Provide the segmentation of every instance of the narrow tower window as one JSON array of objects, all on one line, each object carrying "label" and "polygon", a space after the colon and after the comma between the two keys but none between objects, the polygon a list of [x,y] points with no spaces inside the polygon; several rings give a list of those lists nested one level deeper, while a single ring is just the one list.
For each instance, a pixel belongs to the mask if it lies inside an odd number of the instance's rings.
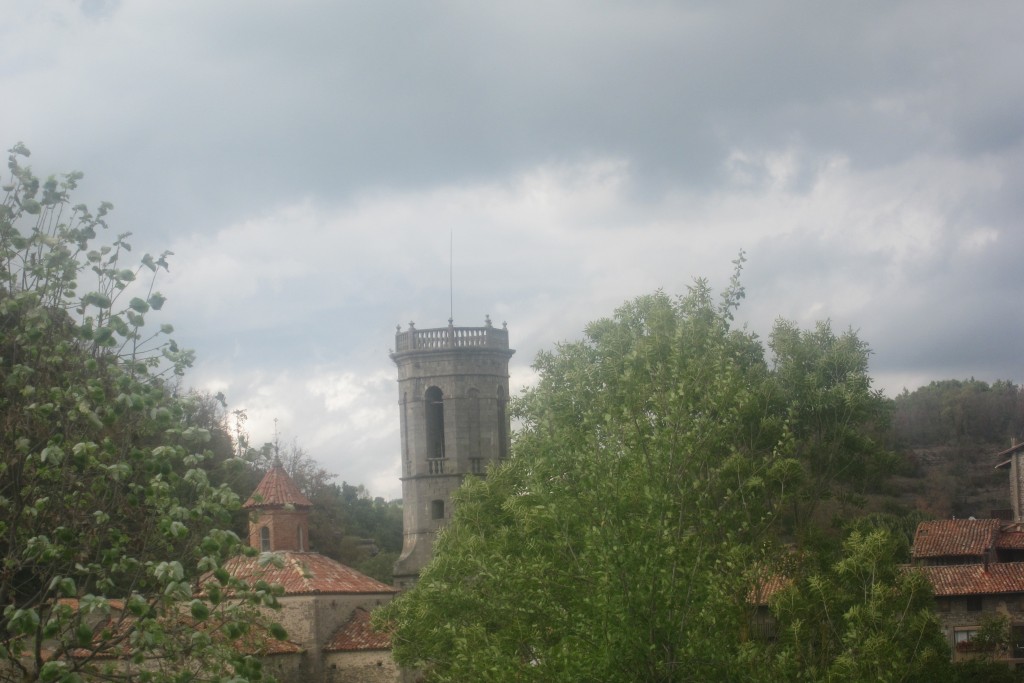
[{"label": "narrow tower window", "polygon": [[445,505],[444,500],[433,500],[431,503],[431,517],[435,520],[444,519]]},{"label": "narrow tower window", "polygon": [[[481,420],[479,391],[473,387],[467,393],[469,402],[468,411],[468,437],[469,455],[471,459],[476,458],[480,458],[482,454],[481,433]],[[457,457],[461,456],[461,453],[455,456]]]},{"label": "narrow tower window", "polygon": [[271,541],[270,530],[268,526],[263,526],[260,530],[260,550],[264,552],[269,552],[271,549]]},{"label": "narrow tower window", "polygon": [[503,459],[507,457],[508,453],[508,418],[506,408],[507,398],[503,387],[500,384],[497,389],[497,421],[498,433],[497,437],[498,441],[497,447],[498,451],[498,457]]},{"label": "narrow tower window", "polygon": [[432,386],[427,389],[425,397],[426,403],[425,411],[426,416],[427,459],[440,459],[445,457],[444,424],[444,415],[443,394],[437,386]]},{"label": "narrow tower window", "polygon": [[305,551],[303,540],[303,530],[301,524],[297,528],[297,549],[300,553]]},{"label": "narrow tower window", "polygon": [[410,456],[408,426],[407,416],[408,406],[407,393],[403,391],[402,395],[400,417],[400,422],[402,433],[402,446],[404,455],[405,469],[406,476],[412,476],[412,465]]}]

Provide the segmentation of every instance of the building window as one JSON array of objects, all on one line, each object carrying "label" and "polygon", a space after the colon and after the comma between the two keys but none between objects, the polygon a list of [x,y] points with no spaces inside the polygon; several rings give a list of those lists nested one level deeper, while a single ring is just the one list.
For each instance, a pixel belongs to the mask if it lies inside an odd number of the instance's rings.
[{"label": "building window", "polygon": [[427,459],[440,459],[445,457],[444,410],[442,391],[437,386],[432,386],[427,389],[425,396],[425,408],[427,447]]},{"label": "building window", "polygon": [[303,540],[303,530],[300,524],[297,528],[297,550],[302,553],[305,550]]},{"label": "building window", "polygon": [[1011,639],[1012,657],[1015,659],[1020,659],[1024,658],[1024,624],[1013,624],[1011,627]]},{"label": "building window", "polygon": [[471,472],[474,474],[480,475],[484,474],[484,458],[474,457],[476,458],[470,458]]},{"label": "building window", "polygon": [[502,459],[507,457],[508,453],[508,417],[506,407],[507,400],[504,388],[499,385],[497,389],[497,395],[498,445],[498,457]]},{"label": "building window", "polygon": [[969,626],[971,627],[958,628],[954,629],[954,649],[958,652],[971,652],[975,650],[972,642],[977,636],[978,632],[978,626]]},{"label": "building window", "polygon": [[413,476],[413,465],[410,450],[409,419],[409,411],[410,409],[407,392],[403,392],[402,397],[402,403],[400,417],[400,424],[402,432],[402,447],[404,452],[405,462],[405,476]]},{"label": "building window", "polygon": [[260,550],[264,552],[269,552],[271,549],[271,538],[270,531],[268,526],[263,526],[260,530]]},{"label": "building window", "polygon": [[936,598],[936,607],[938,612],[951,612],[951,600],[948,598]]},{"label": "building window", "polygon": [[431,503],[431,516],[433,520],[443,519],[445,512],[445,504],[443,500],[433,500]]},{"label": "building window", "polygon": [[966,599],[966,610],[970,612],[980,612],[983,608],[983,600],[981,596],[968,596]]},{"label": "building window", "polygon": [[468,439],[469,455],[478,455],[482,453],[481,432],[481,417],[479,392],[476,388],[472,388],[467,393],[468,402],[467,415]]}]

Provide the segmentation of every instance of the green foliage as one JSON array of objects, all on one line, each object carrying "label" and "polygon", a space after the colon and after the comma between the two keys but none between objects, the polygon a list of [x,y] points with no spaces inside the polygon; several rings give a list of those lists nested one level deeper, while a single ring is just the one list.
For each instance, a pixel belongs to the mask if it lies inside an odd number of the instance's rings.
[{"label": "green foliage", "polygon": [[319,552],[385,583],[391,583],[393,566],[402,547],[402,509],[399,501],[386,501],[381,497],[372,498],[363,485],[329,483],[316,488],[309,496],[314,506],[310,519],[310,543]]},{"label": "green foliage", "polygon": [[190,402],[176,397],[164,380],[184,373],[193,356],[167,337],[169,324],[151,333],[145,321],[165,300],[154,288],[157,275],[167,267],[166,256],[144,256],[137,267],[125,266],[131,247],[124,233],[108,245],[94,246],[111,205],[103,204],[95,215],[82,206],[68,207],[80,173],[40,181],[22,162],[29,152],[20,145],[11,150],[8,166],[11,174],[0,209],[0,552],[3,570],[0,574],[0,679],[74,681],[135,677],[152,681],[262,675],[232,644],[230,624],[256,624],[254,595],[242,584],[229,585],[238,600],[218,601],[192,595],[199,573],[216,569],[241,546],[237,535],[217,528],[229,521],[240,500],[229,488],[210,484],[209,432],[189,424]]},{"label": "green foliage", "polygon": [[[756,606],[750,600],[754,584],[791,566],[790,557],[780,549],[780,538],[809,527],[811,506],[820,498],[863,488],[887,460],[866,432],[885,421],[885,403],[867,377],[867,347],[851,332],[837,336],[824,324],[809,334],[781,321],[772,337],[773,365],[767,363],[756,336],[731,324],[743,292],[737,274],[731,284],[717,302],[702,279],[679,299],[660,293],[636,299],[586,328],[585,338],[537,355],[539,383],[512,404],[520,424],[509,463],[468,482],[456,493],[453,522],[438,536],[434,557],[417,584],[378,615],[378,623],[394,627],[393,652],[400,664],[424,670],[427,680],[620,681],[772,680],[759,660],[768,647],[746,639]],[[868,618],[857,632],[869,635]]]},{"label": "green foliage", "polygon": [[819,322],[814,330],[800,330],[791,322],[778,320],[768,342],[773,354],[773,398],[776,411],[785,411],[789,453],[802,463],[805,475],[800,490],[793,495],[787,521],[795,533],[802,534],[821,521],[814,519],[820,500],[832,498],[842,506],[859,506],[862,500],[859,495],[877,486],[896,465],[895,457],[878,444],[889,423],[889,405],[879,390],[872,390],[868,370],[869,348],[851,329],[837,336],[828,322]]},{"label": "green foliage", "polygon": [[925,683],[950,678],[949,651],[935,615],[931,588],[924,574],[900,567],[899,560],[906,555],[905,540],[883,529],[866,532],[853,531],[843,545],[843,557],[825,571],[812,571],[808,575],[794,578],[792,585],[773,600],[773,610],[779,621],[779,642],[769,648],[771,668],[766,672],[769,680],[806,681],[900,681]]},{"label": "green foliage", "polygon": [[1018,437],[1024,427],[1024,389],[1009,381],[998,381],[991,384],[971,378],[967,380],[951,380],[935,381],[912,392],[905,391],[894,400],[894,430],[899,443],[910,446],[974,443],[1009,445],[1011,438]]}]

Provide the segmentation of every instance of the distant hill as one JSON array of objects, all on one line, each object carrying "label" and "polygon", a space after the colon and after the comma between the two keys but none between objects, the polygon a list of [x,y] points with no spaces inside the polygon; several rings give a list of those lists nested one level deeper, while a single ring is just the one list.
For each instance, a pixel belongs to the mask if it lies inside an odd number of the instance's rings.
[{"label": "distant hill", "polygon": [[881,495],[872,496],[872,507],[917,510],[935,518],[966,517],[988,518],[996,510],[1010,507],[1006,471],[995,471],[996,454],[1010,447],[1014,439],[1021,440],[1024,427],[1024,390],[1012,382],[1000,381],[991,384],[973,379],[967,380],[946,380],[933,382],[912,392],[905,391],[893,400],[893,412],[888,445],[899,457],[899,472],[888,481]]}]

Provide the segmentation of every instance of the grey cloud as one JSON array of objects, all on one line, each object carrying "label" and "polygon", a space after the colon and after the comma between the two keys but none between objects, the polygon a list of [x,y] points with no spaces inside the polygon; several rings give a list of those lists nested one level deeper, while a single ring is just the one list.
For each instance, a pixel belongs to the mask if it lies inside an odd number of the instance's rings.
[{"label": "grey cloud", "polygon": [[[680,292],[698,274],[720,286],[739,247],[748,249],[747,298],[741,313],[763,334],[776,315],[855,326],[876,350],[876,373],[1024,379],[1013,340],[1021,338],[1017,268],[1024,203],[1024,83],[1019,76],[1024,5],[1010,0],[970,4],[947,0],[824,2],[551,2],[479,3],[304,0],[287,4],[186,0],[163,4],[36,0],[19,4],[0,28],[0,86],[7,95],[0,119],[6,145],[24,139],[38,171],[84,170],[80,201],[113,200],[113,230],[134,230],[137,251],[174,248],[168,308],[183,342],[199,348],[196,382],[226,382],[269,411],[273,391],[294,402],[295,433],[323,431],[331,418],[291,382],[323,368],[390,372],[387,350],[395,324],[443,325],[448,315],[447,234],[457,230],[455,313],[459,325],[508,319],[521,369],[538,349],[572,335],[625,299],[657,286]],[[372,464],[390,454],[353,454],[349,481],[370,481]],[[386,435],[345,435],[382,445]]]}]

